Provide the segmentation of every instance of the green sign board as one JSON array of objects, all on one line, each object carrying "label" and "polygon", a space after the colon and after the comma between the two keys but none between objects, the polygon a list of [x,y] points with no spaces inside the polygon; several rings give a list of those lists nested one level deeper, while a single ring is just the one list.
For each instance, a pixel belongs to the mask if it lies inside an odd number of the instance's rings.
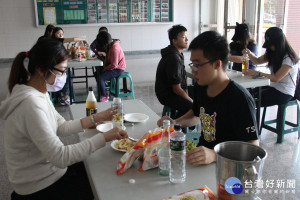
[{"label": "green sign board", "polygon": [[60,24],[86,24],[109,23],[123,23],[146,22],[169,22],[173,20],[172,9],[173,0],[35,0],[36,13],[37,19],[37,25]]}]

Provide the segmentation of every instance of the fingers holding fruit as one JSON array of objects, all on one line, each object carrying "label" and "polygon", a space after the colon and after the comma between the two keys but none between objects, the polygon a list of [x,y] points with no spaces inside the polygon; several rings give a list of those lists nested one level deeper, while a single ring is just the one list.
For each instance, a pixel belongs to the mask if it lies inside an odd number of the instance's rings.
[{"label": "fingers holding fruit", "polygon": [[192,141],[188,140],[186,140],[186,152],[188,152],[195,148],[196,148],[197,145],[195,145],[197,144]]},{"label": "fingers holding fruit", "polygon": [[105,137],[107,143],[108,142],[116,139],[120,140],[118,139],[128,138],[128,135],[126,131],[121,129],[117,127],[114,128],[108,131],[103,133],[104,137]]},{"label": "fingers holding fruit", "polygon": [[115,116],[116,112],[116,111],[111,108],[110,108],[106,110],[99,113],[98,112],[99,117],[100,121],[99,119],[100,122],[107,121],[112,121],[113,117],[114,114]]}]

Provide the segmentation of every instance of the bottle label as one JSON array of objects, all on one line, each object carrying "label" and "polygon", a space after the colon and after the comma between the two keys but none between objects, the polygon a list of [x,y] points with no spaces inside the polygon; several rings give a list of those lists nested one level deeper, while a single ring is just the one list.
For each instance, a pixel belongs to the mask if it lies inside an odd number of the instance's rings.
[{"label": "bottle label", "polygon": [[185,148],[185,141],[178,141],[170,140],[170,149],[174,151],[183,151]]},{"label": "bottle label", "polygon": [[86,116],[90,116],[90,115],[98,113],[97,112],[97,107],[96,109],[92,109],[86,108]]}]

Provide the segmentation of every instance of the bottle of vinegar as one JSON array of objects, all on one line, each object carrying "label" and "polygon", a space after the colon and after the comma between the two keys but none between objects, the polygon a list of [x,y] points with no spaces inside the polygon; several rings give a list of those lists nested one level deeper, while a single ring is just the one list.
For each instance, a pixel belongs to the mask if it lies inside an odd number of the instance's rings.
[{"label": "bottle of vinegar", "polygon": [[[91,87],[89,87],[89,93],[86,100],[86,116],[89,116],[93,114],[97,113],[97,101],[93,92],[93,88]],[[90,127],[90,129],[92,129],[96,128],[95,124],[94,126]]]}]

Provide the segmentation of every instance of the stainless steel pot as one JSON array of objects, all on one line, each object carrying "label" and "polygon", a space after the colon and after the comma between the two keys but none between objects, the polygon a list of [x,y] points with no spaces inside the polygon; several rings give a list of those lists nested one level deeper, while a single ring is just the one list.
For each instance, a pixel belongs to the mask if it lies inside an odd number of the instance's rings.
[{"label": "stainless steel pot", "polygon": [[[214,147],[217,157],[216,163],[217,163],[216,171],[216,175],[218,192],[218,196],[220,200],[253,200],[257,198],[256,192],[256,188],[254,183],[262,178],[262,174],[264,161],[267,156],[267,152],[262,148],[258,146],[251,144],[247,142],[233,141],[229,141],[218,144]],[[236,180],[235,178],[239,179],[243,189],[240,194],[230,191],[230,188],[239,187],[238,182],[235,186],[228,184],[232,180]],[[249,183],[252,183],[252,187],[249,189]],[[245,181],[247,184],[247,188],[245,188]],[[233,179],[230,177],[235,177]]]}]

